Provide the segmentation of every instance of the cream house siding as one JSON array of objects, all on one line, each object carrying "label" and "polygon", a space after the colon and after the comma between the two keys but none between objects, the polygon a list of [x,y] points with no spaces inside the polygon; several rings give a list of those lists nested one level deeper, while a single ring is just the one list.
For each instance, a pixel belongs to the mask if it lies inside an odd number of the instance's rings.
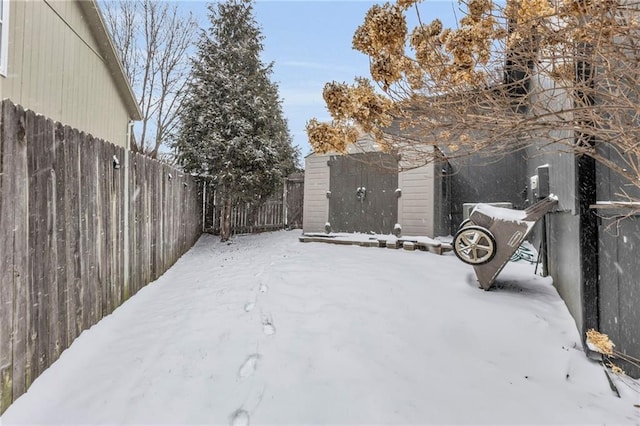
[{"label": "cream house siding", "polygon": [[6,76],[7,68],[6,70],[8,55],[8,49],[9,19],[9,11],[10,7],[9,0],[0,0],[0,75]]},{"label": "cream house siding", "polygon": [[398,201],[398,222],[402,227],[402,233],[405,235],[425,235],[430,237],[434,237],[434,208],[435,204],[434,193],[435,186],[434,179],[434,166],[430,164],[421,167],[405,170],[399,173],[398,180],[398,185],[401,190],[401,195]]},{"label": "cream house siding", "polygon": [[329,155],[321,155],[313,154],[305,158],[304,206],[303,229],[304,233],[313,232],[323,232],[325,224],[328,220],[329,210],[329,201],[326,194],[330,187],[330,169],[327,163],[330,157]]},{"label": "cream house siding", "polygon": [[103,28],[91,27],[83,8],[89,7],[90,1],[83,6],[78,1],[53,1],[49,0],[23,1],[11,1],[9,23],[9,47],[8,70],[6,78],[0,78],[0,95],[41,114],[122,146],[126,146],[127,124],[131,116],[124,99],[111,72],[113,65],[109,65],[94,34]]}]

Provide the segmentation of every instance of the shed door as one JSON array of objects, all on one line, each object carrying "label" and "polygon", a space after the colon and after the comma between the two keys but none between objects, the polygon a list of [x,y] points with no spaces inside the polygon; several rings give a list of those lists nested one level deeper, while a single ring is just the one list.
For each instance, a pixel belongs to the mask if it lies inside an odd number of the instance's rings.
[{"label": "shed door", "polygon": [[383,153],[364,153],[330,157],[330,170],[329,221],[334,232],[354,232],[388,234],[392,232],[397,220],[398,201],[395,191],[398,185],[398,173],[397,162],[391,155]]}]

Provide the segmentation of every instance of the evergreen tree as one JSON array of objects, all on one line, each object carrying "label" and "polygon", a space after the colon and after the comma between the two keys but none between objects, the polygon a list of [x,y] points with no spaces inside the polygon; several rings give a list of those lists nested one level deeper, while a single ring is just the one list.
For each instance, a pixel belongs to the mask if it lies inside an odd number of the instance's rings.
[{"label": "evergreen tree", "polygon": [[300,154],[299,148],[292,145],[293,139],[289,132],[287,120],[284,117],[279,96],[277,84],[273,83],[267,92],[267,98],[270,99],[267,103],[272,109],[268,115],[274,117],[270,124],[272,127],[272,139],[276,145],[276,150],[278,154],[278,161],[284,177],[301,170],[298,165]]},{"label": "evergreen tree", "polygon": [[222,208],[221,239],[225,242],[230,236],[230,218],[232,205],[239,202],[252,202],[272,194],[297,162],[297,152],[291,145],[291,138],[281,109],[277,85],[270,81],[272,64],[265,65],[260,58],[263,37],[253,15],[252,2],[247,0],[230,0],[208,5],[211,26],[207,32],[202,32],[198,45],[198,54],[194,62],[187,104],[182,115],[182,127],[175,145],[178,160],[186,172],[212,177],[221,196]]}]

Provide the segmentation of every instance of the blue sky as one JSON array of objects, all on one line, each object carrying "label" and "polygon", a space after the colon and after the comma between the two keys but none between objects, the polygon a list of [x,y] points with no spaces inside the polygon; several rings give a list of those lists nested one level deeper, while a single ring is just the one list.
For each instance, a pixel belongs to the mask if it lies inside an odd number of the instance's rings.
[{"label": "blue sky", "polygon": [[[274,72],[272,78],[279,86],[284,110],[295,145],[299,145],[303,157],[310,153],[305,127],[306,122],[314,117],[322,121],[331,120],[321,95],[325,83],[333,80],[352,83],[355,76],[369,76],[369,64],[366,56],[352,49],[351,44],[353,33],[363,21],[367,11],[373,4],[382,3],[362,0],[342,1],[331,0],[317,1],[294,0],[284,1],[258,0],[254,6],[256,20],[261,26],[264,39],[263,61],[274,62]],[[457,1],[441,0],[426,0],[419,6],[422,20],[428,22],[437,17],[447,26],[453,25],[453,10],[458,8]],[[209,28],[206,2],[180,1],[181,7],[194,13],[198,17],[201,28]]]}]

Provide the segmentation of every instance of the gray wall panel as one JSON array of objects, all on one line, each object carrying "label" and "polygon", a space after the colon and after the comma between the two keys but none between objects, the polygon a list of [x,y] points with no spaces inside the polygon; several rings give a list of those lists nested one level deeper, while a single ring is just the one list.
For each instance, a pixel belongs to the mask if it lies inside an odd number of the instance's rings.
[{"label": "gray wall panel", "polygon": [[579,217],[566,212],[548,214],[549,232],[548,247],[549,253],[549,272],[554,281],[554,285],[565,302],[579,329],[582,327],[582,305],[580,264],[579,243]]},{"label": "gray wall panel", "polygon": [[452,234],[456,231],[462,219],[462,211],[463,203],[490,202],[511,202],[515,208],[524,208],[525,178],[523,172],[525,165],[524,155],[518,151],[501,157],[476,155],[472,157],[449,160],[453,171],[450,177],[451,187],[451,218]]}]

